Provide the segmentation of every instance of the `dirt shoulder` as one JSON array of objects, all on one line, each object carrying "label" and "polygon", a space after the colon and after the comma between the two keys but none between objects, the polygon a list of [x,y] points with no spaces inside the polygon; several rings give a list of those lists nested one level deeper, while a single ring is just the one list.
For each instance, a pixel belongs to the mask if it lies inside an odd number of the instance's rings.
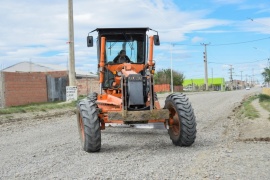
[{"label": "dirt shoulder", "polygon": [[0,115],[0,125],[2,124],[16,122],[20,121],[33,120],[49,119],[51,118],[58,117],[62,116],[66,114],[72,114],[76,113],[75,108],[64,108],[62,109],[56,109],[44,111],[29,112],[23,113],[16,113],[10,114]]},{"label": "dirt shoulder", "polygon": [[253,120],[245,118],[240,120],[238,120],[239,128],[239,140],[242,141],[270,141],[270,121],[269,116],[270,118],[270,112],[269,112],[263,108],[261,106],[259,103],[259,99],[255,99],[251,104],[259,113],[259,118],[253,119]]}]

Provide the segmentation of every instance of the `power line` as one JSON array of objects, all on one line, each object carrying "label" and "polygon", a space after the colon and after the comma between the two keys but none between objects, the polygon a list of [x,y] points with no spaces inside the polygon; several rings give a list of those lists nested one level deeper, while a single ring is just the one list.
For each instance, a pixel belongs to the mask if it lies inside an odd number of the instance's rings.
[{"label": "power line", "polygon": [[265,59],[261,60],[258,60],[249,62],[235,63],[233,64],[242,64],[253,63],[263,61],[267,60]]},{"label": "power line", "polygon": [[[260,41],[268,39],[270,39],[270,37],[266,37],[266,38],[257,39],[248,41],[238,42],[225,43],[221,44],[212,44],[208,46],[222,46],[231,45],[244,44],[253,42]],[[178,45],[193,46],[201,46],[199,45],[195,45],[187,44],[183,44],[173,43],[173,45]]]},{"label": "power line", "polygon": [[[262,60],[251,61],[247,62],[235,63],[231,63],[234,64],[245,64],[258,62],[263,61],[267,60],[266,59],[262,59]],[[210,62],[208,63],[217,64],[221,64],[226,65],[226,63],[220,63],[214,62]],[[227,63],[227,65],[228,65],[228,64]]]},{"label": "power line", "polygon": [[269,26],[270,28],[270,25],[266,24],[256,21],[252,18],[246,18],[254,22],[262,25]]},{"label": "power line", "polygon": [[252,42],[260,41],[268,39],[270,39],[270,37],[266,37],[268,38],[263,38],[254,40],[239,42],[232,43],[218,44],[214,44],[209,46],[218,46],[229,45],[240,44],[244,44]]}]

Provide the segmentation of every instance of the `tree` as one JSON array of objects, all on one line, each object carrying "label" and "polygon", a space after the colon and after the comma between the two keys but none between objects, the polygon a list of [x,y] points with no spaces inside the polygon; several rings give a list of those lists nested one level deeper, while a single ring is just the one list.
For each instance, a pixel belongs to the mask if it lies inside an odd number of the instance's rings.
[{"label": "tree", "polygon": [[[155,84],[171,84],[171,69],[162,69],[158,71],[157,71],[154,76]],[[175,86],[181,85],[182,87],[184,79],[184,75],[180,72],[173,70],[173,85],[177,85]]]},{"label": "tree", "polygon": [[270,82],[270,67],[266,68],[268,67],[264,68],[264,73],[263,71],[262,75],[264,78],[264,82],[269,84]]}]

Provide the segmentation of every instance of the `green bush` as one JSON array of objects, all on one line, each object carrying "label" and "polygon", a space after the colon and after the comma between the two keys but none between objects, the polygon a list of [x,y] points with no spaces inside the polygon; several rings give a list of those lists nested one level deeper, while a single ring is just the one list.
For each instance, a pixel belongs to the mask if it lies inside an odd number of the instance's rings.
[{"label": "green bush", "polygon": [[270,96],[265,94],[259,94],[259,102],[268,101],[270,101]]}]

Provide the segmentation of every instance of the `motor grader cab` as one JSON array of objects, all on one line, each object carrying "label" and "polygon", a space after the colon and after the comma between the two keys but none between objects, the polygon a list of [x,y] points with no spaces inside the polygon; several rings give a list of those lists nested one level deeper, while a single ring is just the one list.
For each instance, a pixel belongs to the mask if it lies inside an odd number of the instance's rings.
[{"label": "motor grader cab", "polygon": [[[155,63],[153,59],[153,49],[154,45],[160,45],[158,32],[149,28],[98,28],[88,34],[87,41],[87,46],[92,48],[94,41],[92,36],[88,35],[96,30],[98,32],[97,43],[97,49],[98,65],[100,89],[99,93],[93,92],[86,98],[79,101],[77,105],[77,119],[80,137],[83,149],[88,152],[96,152],[100,150],[101,146],[101,130],[105,130],[105,124],[108,123],[134,124],[139,123],[163,123],[167,129],[171,139],[174,144],[180,146],[189,146],[193,144],[196,136],[196,125],[194,113],[188,98],[182,94],[171,94],[166,99],[164,108],[161,108],[154,89],[154,83],[153,76],[155,72]],[[129,61],[120,63],[116,59],[124,49]],[[147,32],[151,30],[158,34],[148,37]]]}]

